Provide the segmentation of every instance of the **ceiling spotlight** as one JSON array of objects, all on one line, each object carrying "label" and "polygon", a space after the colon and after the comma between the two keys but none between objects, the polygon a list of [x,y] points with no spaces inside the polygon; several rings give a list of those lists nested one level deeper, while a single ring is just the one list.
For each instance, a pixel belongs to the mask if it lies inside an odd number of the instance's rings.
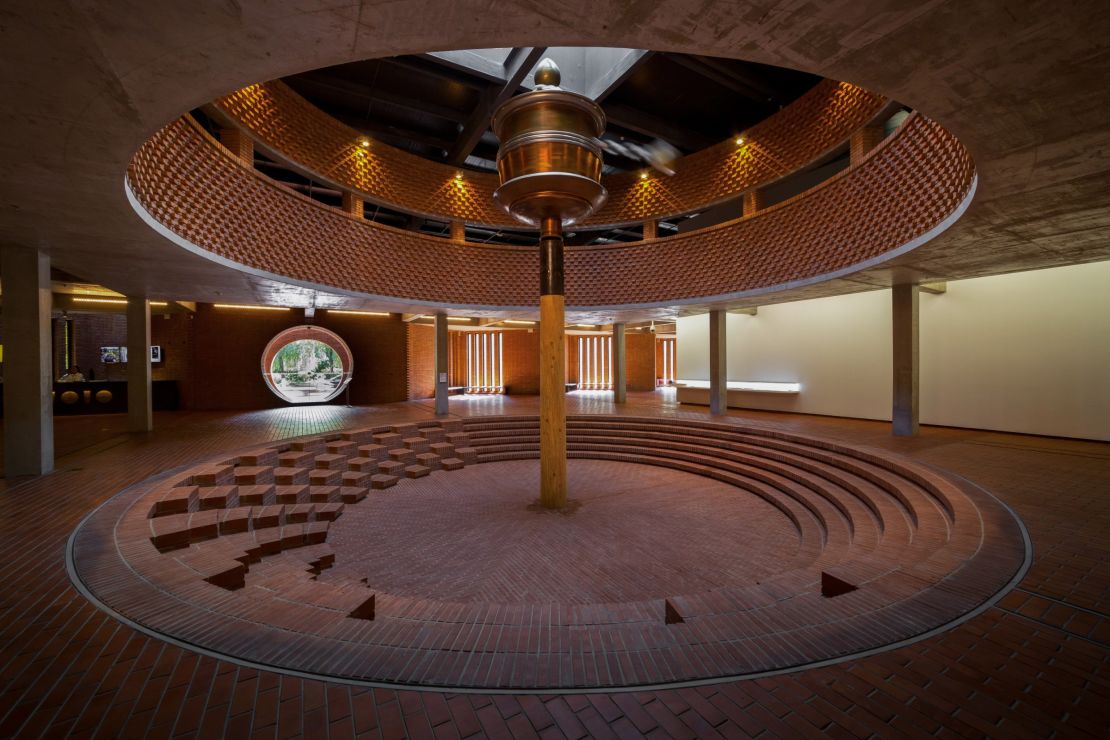
[{"label": "ceiling spotlight", "polygon": [[735,141],[736,145],[740,146],[744,144],[745,142],[745,137],[741,136],[738,136]]},{"label": "ceiling spotlight", "polygon": [[364,148],[369,148],[370,146],[370,142],[369,138],[364,137],[360,139],[360,146]]},{"label": "ceiling spotlight", "polygon": [[641,172],[640,174],[640,178],[641,180],[645,180],[648,178],[648,174],[645,172]]}]

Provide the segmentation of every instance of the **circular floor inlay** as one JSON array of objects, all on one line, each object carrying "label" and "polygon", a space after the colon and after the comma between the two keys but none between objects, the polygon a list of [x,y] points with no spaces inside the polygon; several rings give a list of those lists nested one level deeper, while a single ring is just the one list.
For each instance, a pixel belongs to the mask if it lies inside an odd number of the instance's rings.
[{"label": "circular floor inlay", "polygon": [[366,578],[382,591],[408,597],[470,603],[553,603],[576,604],[661,599],[677,594],[754,583],[786,568],[799,553],[799,532],[785,515],[763,500],[712,479],[662,468],[609,461],[572,460],[568,468],[568,488],[579,507],[569,514],[530,509],[540,483],[535,461],[513,461],[469,467],[455,473],[423,479],[417,495],[383,495],[351,508],[332,526],[327,542],[344,557],[328,574]]},{"label": "circular floor inlay", "polygon": [[568,419],[569,492],[576,505],[566,513],[538,510],[538,421],[533,417],[490,417],[362,429],[242,451],[148,481],[114,497],[82,523],[71,542],[71,571],[95,600],[148,631],[248,664],[360,682],[497,690],[614,688],[753,675],[838,659],[920,636],[965,616],[1004,590],[1028,558],[1019,521],[992,497],[939,471],[881,451],[735,424],[656,418],[582,416]]}]

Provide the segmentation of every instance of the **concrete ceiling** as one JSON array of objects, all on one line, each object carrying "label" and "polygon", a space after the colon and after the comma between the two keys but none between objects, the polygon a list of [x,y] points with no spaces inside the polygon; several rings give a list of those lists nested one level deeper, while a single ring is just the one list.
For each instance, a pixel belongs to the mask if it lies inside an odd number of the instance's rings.
[{"label": "concrete ceiling", "polygon": [[[784,66],[863,85],[923,111],[953,131],[974,155],[981,179],[975,202],[960,222],[936,240],[874,270],[761,299],[765,303],[883,287],[896,280],[953,279],[1110,258],[1110,85],[1110,17],[1103,2],[1039,3],[895,2],[891,0],[838,0],[814,5],[791,2],[568,0],[556,6],[531,0],[505,0],[493,12],[486,0],[424,0],[396,3],[255,0],[199,5],[156,0],[42,0],[6,3],[0,28],[0,203],[0,243],[44,249],[61,269],[121,292],[173,300],[329,304],[410,312],[424,308],[321,295],[246,275],[191,254],[155,234],[132,212],[124,194],[123,179],[129,159],[144,138],[178,115],[245,84],[365,58],[449,49],[544,46],[607,46],[731,57]],[[581,320],[602,323],[614,316],[591,315]],[[643,312],[624,319],[650,318]]]}]

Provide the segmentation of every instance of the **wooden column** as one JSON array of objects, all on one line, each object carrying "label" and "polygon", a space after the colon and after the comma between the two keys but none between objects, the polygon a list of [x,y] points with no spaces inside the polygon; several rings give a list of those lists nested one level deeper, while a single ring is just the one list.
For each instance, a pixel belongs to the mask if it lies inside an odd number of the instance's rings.
[{"label": "wooden column", "polygon": [[342,202],[341,207],[343,211],[353,216],[360,218],[364,218],[364,201],[353,193],[344,191],[342,194]]},{"label": "wooden column", "polygon": [[709,393],[710,407],[710,413],[714,415],[721,415],[727,413],[727,366],[726,343],[726,314],[724,310],[711,310],[709,316],[710,389]]},{"label": "wooden column", "polygon": [[219,138],[222,144],[237,156],[243,164],[249,167],[253,167],[254,154],[253,151],[253,141],[243,131],[233,128],[221,128],[219,131]]},{"label": "wooden column", "polygon": [[565,408],[565,366],[563,244],[559,218],[543,219],[540,244],[541,259],[540,334],[540,444],[541,506],[558,510],[566,505],[566,431]]},{"label": "wooden column", "polygon": [[449,372],[448,359],[448,323],[446,314],[440,313],[435,314],[435,415],[444,416],[448,414]]},{"label": "wooden column", "polygon": [[614,403],[623,404],[627,399],[627,359],[626,352],[625,323],[619,322],[613,324],[613,340],[612,344],[613,358],[613,369],[612,373],[614,394]]},{"label": "wooden column", "polygon": [[52,349],[50,322],[52,303],[49,256],[39,251],[15,246],[0,247],[0,272],[3,280],[4,364],[4,476],[10,478],[22,475],[43,475],[52,471],[54,463]]},{"label": "wooden column", "polygon": [[867,154],[879,144],[884,139],[884,130],[882,126],[867,125],[858,129],[851,134],[849,142],[850,154],[850,166],[857,166]]},{"label": "wooden column", "polygon": [[763,194],[759,189],[754,189],[744,193],[742,200],[742,216],[746,217],[752,215],[763,208]]},{"label": "wooden column", "polygon": [[914,436],[918,434],[919,418],[919,286],[906,284],[893,286],[892,292],[893,389],[892,410],[892,431],[895,436]]},{"label": "wooden column", "polygon": [[127,306],[127,337],[128,357],[127,378],[128,426],[130,432],[147,432],[152,430],[152,366],[150,360],[150,319],[149,302],[144,298],[128,297]]},{"label": "wooden column", "polygon": [[466,239],[465,226],[465,222],[454,220],[450,222],[450,241],[457,243],[465,243]]},{"label": "wooden column", "polygon": [[642,234],[643,239],[653,239],[658,237],[658,222],[654,220],[643,221]]}]

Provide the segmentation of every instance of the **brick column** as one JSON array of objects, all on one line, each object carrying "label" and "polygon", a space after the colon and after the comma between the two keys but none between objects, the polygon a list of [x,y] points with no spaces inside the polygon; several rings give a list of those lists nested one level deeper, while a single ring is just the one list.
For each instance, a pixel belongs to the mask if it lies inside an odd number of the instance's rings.
[{"label": "brick column", "polygon": [[919,416],[919,287],[915,285],[895,285],[892,289],[893,392],[892,405],[892,431],[895,436],[914,436],[918,434]]},{"label": "brick column", "polygon": [[850,165],[855,166],[873,149],[884,139],[884,129],[880,126],[864,126],[853,132],[850,138]]},{"label": "brick column", "polygon": [[654,220],[643,221],[642,230],[642,235],[643,239],[653,239],[658,237],[658,222]]},{"label": "brick column", "polygon": [[4,475],[9,478],[21,475],[41,475],[51,472],[54,466],[52,349],[50,319],[52,304],[49,256],[36,250],[4,245],[0,250],[0,271],[3,277],[4,351]]},{"label": "brick column", "polygon": [[130,432],[147,432],[152,430],[152,369],[150,359],[150,318],[149,301],[140,297],[127,297],[127,337],[128,357],[127,378],[128,426]]},{"label": "brick column", "polygon": [[240,159],[246,166],[253,167],[253,142],[245,133],[238,129],[232,128],[222,128],[219,132],[219,138],[222,144]]},{"label": "brick column", "polygon": [[614,395],[614,403],[623,404],[627,399],[627,363],[625,330],[626,326],[623,322],[613,323],[613,340],[612,344],[613,360],[613,368],[612,372]]},{"label": "brick column", "polygon": [[742,216],[749,216],[762,209],[764,200],[762,190],[754,189],[743,194],[742,203]]},{"label": "brick column", "polygon": [[450,238],[452,242],[459,243],[465,243],[466,239],[465,228],[465,222],[461,221],[450,221]]},{"label": "brick column", "polygon": [[352,193],[348,192],[343,192],[342,197],[342,203],[341,207],[344,212],[350,215],[360,218],[364,218],[364,201],[360,198]]},{"label": "brick column", "polygon": [[727,413],[727,365],[726,342],[726,314],[724,310],[711,310],[709,316],[710,389],[709,393],[710,407],[710,413],[714,415],[721,415]]}]

